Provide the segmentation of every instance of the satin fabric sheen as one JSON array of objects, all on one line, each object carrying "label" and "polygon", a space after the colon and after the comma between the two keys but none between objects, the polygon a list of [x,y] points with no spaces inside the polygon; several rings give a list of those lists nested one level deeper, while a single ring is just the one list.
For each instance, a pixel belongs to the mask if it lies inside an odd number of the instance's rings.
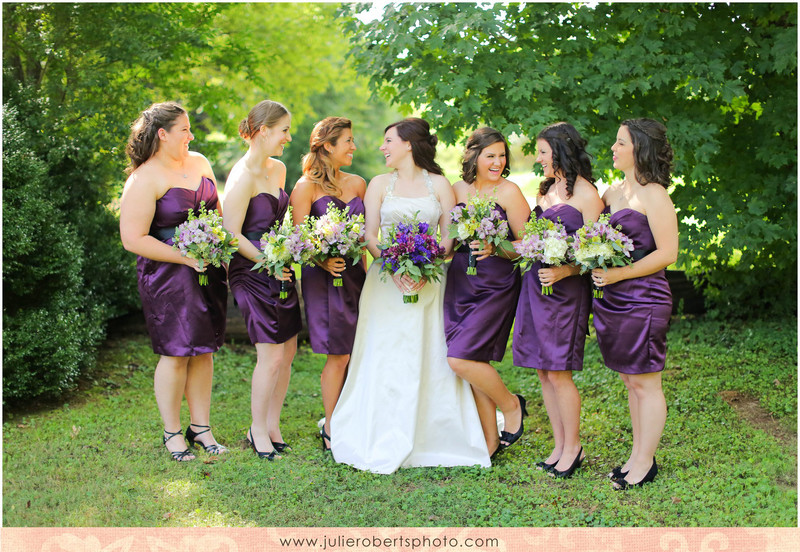
[{"label": "satin fabric sheen", "polygon": [[[157,261],[137,256],[138,287],[147,328],[154,352],[161,355],[185,357],[215,352],[223,345],[226,321],[227,287],[225,269],[209,266],[205,272],[208,277],[208,286],[199,286],[199,273],[186,265]],[[207,210],[216,209],[218,202],[217,190],[212,180],[203,177],[197,189],[171,188],[157,202],[150,230],[151,234],[160,229],[176,227],[186,221],[189,209],[198,210],[203,200]],[[174,240],[170,238],[163,242],[171,246]]]},{"label": "satin fabric sheen", "polygon": [[[618,372],[629,374],[638,374],[662,371],[665,365],[667,332],[672,309],[672,297],[664,269],[653,274],[621,281],[603,287],[604,297],[594,300],[593,311],[598,344],[606,366]],[[646,215],[626,207],[612,214],[610,221],[613,225],[621,225],[623,233],[633,240],[635,250],[655,250],[656,246]]]},{"label": "satin fabric sheen", "polygon": [[[515,365],[525,367],[546,370],[582,370],[583,366],[585,339],[588,332],[588,320],[591,308],[591,293],[589,275],[573,275],[554,283],[551,295],[542,295],[538,272],[542,264],[537,262],[522,276],[522,289],[517,307],[512,350]],[[569,204],[557,204],[544,211],[537,205],[530,216],[562,222],[568,234],[574,234],[583,224],[582,214]]]},{"label": "satin fabric sheen", "polygon": [[[346,268],[342,273],[342,287],[333,287],[333,276],[318,266],[303,266],[301,280],[304,305],[312,350],[319,354],[349,355],[352,350],[358,318],[359,300],[366,276],[365,270],[360,262],[354,266],[349,258],[345,258]],[[331,196],[323,196],[311,204],[310,216],[319,217],[327,213],[328,205],[332,203],[341,210],[349,206],[348,216],[364,214],[365,209],[362,199],[356,196],[348,203]]]},{"label": "satin fabric sheen", "polygon": [[[402,467],[475,465],[490,466],[487,449],[470,385],[452,372],[447,362],[443,317],[444,282],[430,282],[419,291],[419,303],[403,304],[402,294],[389,277],[385,282],[380,277],[380,259],[369,267],[360,302],[360,314],[347,379],[331,419],[331,439],[333,456],[337,462],[349,464],[359,469],[385,474],[391,473]],[[391,195],[392,185],[381,207],[381,225],[384,231],[403,217],[418,212],[420,220],[436,226],[442,209],[428,181],[430,195],[422,198],[402,198]]]},{"label": "satin fabric sheen", "polygon": [[[279,297],[282,282],[268,274],[267,270],[259,272],[250,270],[255,264],[236,252],[229,266],[229,278],[231,290],[245,321],[249,337],[252,343],[283,343],[298,333],[302,327],[301,315],[298,296],[293,277],[288,292],[288,297],[282,301]],[[283,220],[289,205],[289,197],[282,188],[278,198],[268,193],[262,193],[250,199],[242,227],[242,234],[255,232],[260,235],[269,230],[275,222]],[[256,248],[260,248],[260,240],[249,240]]]},{"label": "satin fabric sheen", "polygon": [[[506,350],[520,291],[520,277],[512,262],[500,257],[492,256],[477,262],[477,275],[466,275],[469,254],[467,246],[459,245],[448,270],[444,302],[444,325],[449,357],[485,362],[502,360]],[[507,220],[507,213],[497,205],[496,211],[503,220]],[[509,239],[513,241],[514,237],[510,234]]]}]

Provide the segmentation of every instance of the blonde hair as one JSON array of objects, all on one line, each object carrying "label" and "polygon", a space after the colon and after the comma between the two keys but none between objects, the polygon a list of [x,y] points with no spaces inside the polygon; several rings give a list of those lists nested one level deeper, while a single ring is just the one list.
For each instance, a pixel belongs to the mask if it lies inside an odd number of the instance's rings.
[{"label": "blonde hair", "polygon": [[325,193],[337,197],[342,196],[342,191],[338,185],[339,170],[331,164],[329,152],[324,147],[327,142],[335,147],[344,130],[353,128],[350,119],[342,117],[327,117],[315,125],[310,136],[310,151],[302,158],[302,173],[313,182],[320,186]]},{"label": "blonde hair", "polygon": [[240,122],[238,131],[241,137],[246,140],[250,140],[259,130],[263,126],[270,128],[274,127],[283,116],[290,114],[287,108],[278,102],[267,100],[263,100],[251,109],[247,117]]},{"label": "blonde hair", "polygon": [[126,152],[130,160],[129,166],[124,170],[129,174],[156,154],[160,146],[158,131],[161,127],[168,131],[172,128],[180,115],[187,115],[186,110],[174,101],[153,104],[140,114],[131,127],[131,132],[126,147]]}]

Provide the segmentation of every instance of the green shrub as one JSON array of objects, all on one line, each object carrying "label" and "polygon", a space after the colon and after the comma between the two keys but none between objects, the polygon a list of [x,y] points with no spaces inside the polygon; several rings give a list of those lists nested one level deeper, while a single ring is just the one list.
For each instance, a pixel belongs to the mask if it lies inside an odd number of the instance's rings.
[{"label": "green shrub", "polygon": [[14,402],[39,397],[53,397],[73,387],[80,374],[93,365],[96,346],[105,333],[106,318],[120,313],[130,301],[131,278],[124,275],[132,272],[130,259],[125,260],[115,249],[121,250],[113,215],[95,200],[87,207],[76,206],[70,195],[81,182],[69,172],[53,177],[56,168],[49,164],[54,158],[63,162],[66,157],[37,154],[34,132],[26,128],[18,109],[5,104],[3,110],[3,284],[4,288],[3,329],[3,402]]}]

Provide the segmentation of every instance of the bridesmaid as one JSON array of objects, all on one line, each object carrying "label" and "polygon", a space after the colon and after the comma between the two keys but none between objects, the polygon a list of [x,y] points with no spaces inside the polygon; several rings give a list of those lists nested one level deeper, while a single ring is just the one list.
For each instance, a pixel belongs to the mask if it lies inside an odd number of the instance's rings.
[{"label": "bridesmaid", "polygon": [[252,379],[251,403],[252,423],[245,437],[258,456],[271,461],[287,448],[279,427],[281,410],[288,388],[292,361],[296,351],[296,337],[302,326],[297,291],[292,287],[286,300],[279,299],[281,280],[293,281],[293,274],[287,267],[279,276],[251,270],[257,258],[260,238],[276,221],[282,220],[288,208],[289,198],[284,190],[286,166],[271,156],[281,156],[286,143],[291,141],[290,129],[291,115],[282,104],[265,99],[255,106],[239,126],[239,132],[250,148],[233,167],[226,184],[224,221],[226,228],[238,236],[240,247],[230,264],[229,275],[231,289],[245,320],[250,340],[256,346],[257,360]]},{"label": "bridesmaid", "polygon": [[664,269],[676,261],[678,250],[678,231],[677,216],[668,192],[673,152],[666,135],[666,127],[653,119],[640,118],[623,121],[613,147],[613,166],[624,173],[625,180],[608,188],[603,199],[611,214],[611,224],[622,226],[622,231],[634,241],[634,263],[628,266],[592,270],[592,279],[598,287],[604,288],[603,298],[594,301],[594,321],[598,342],[605,364],[619,373],[627,389],[633,436],[632,451],[627,461],[610,474],[615,489],[625,489],[653,481],[658,471],[655,454],[666,421],[666,404],[662,389],[661,374],[665,364],[667,331],[672,308],[672,298]]},{"label": "bridesmaid", "polygon": [[[320,432],[323,450],[330,450],[330,417],[337,402],[345,380],[357,324],[359,300],[366,275],[363,263],[352,266],[352,261],[338,257],[328,259],[313,267],[303,266],[301,279],[304,304],[312,349],[315,353],[328,355],[321,376],[322,399],[325,412],[325,423]],[[301,224],[307,214],[317,217],[325,214],[330,203],[342,210],[349,206],[348,215],[364,214],[365,180],[359,176],[342,172],[341,167],[352,165],[353,153],[356,149],[350,120],[342,117],[327,117],[315,125],[310,138],[310,150],[303,160],[303,175],[295,185],[290,199],[295,224]],[[334,287],[331,280],[335,277],[343,277],[343,287]]]},{"label": "bridesmaid", "polygon": [[[186,437],[191,445],[200,444],[209,454],[221,454],[228,451],[215,440],[209,426],[213,365],[212,354],[222,346],[225,330],[227,290],[224,268],[209,266],[200,269],[198,261],[184,256],[171,247],[175,228],[187,220],[189,209],[199,209],[202,200],[208,210],[219,209],[214,173],[207,159],[201,154],[189,151],[189,143],[194,139],[186,111],[174,102],[152,104],[133,124],[126,151],[130,159],[129,175],[122,194],[120,212],[120,236],[125,249],[137,254],[138,286],[147,327],[154,352],[160,356],[154,375],[155,396],[164,426],[163,442],[174,460],[182,462],[196,458],[181,437],[180,406],[184,394],[189,407],[191,423],[187,428]],[[198,273],[208,274],[208,285],[200,287]]]},{"label": "bridesmaid", "polygon": [[[515,365],[537,369],[546,410],[553,430],[554,448],[546,459],[537,463],[538,467],[559,478],[569,478],[581,464],[585,455],[581,445],[579,432],[581,399],[572,377],[573,370],[582,370],[591,301],[589,278],[579,275],[579,269],[572,265],[545,267],[537,262],[523,277],[522,290],[517,309],[512,351]],[[534,213],[536,217],[562,222],[568,234],[573,234],[588,220],[597,220],[604,206],[593,183],[590,157],[585,148],[587,143],[571,124],[560,122],[544,128],[537,137],[538,162],[546,179],[541,183]],[[541,287],[552,286],[552,295],[542,295]]]},{"label": "bridesmaid", "polygon": [[[462,245],[457,248],[447,274],[444,302],[444,319],[449,365],[456,374],[471,384],[489,451],[496,451],[509,446],[518,440],[523,432],[524,397],[510,393],[497,372],[488,362],[502,360],[507,346],[520,289],[520,277],[512,262],[491,244],[476,240],[469,244],[479,262],[477,275],[467,276],[468,252]],[[475,131],[468,139],[462,163],[462,180],[453,184],[456,201],[463,206],[473,196],[495,198],[498,214],[509,223],[509,240],[520,234],[530,214],[528,203],[517,185],[505,178],[510,172],[509,148],[503,134],[491,128],[485,127]],[[506,428],[516,428],[513,432],[505,430],[499,438],[497,430],[496,409],[498,405],[503,412]]]}]

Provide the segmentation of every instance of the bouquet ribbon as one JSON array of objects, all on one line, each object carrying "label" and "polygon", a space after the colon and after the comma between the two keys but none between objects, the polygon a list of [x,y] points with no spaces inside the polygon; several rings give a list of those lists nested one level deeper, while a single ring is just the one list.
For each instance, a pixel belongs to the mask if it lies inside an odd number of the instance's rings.
[{"label": "bouquet ribbon", "polygon": [[255,241],[259,241],[264,233],[268,231],[268,228],[267,230],[261,231],[256,231],[244,233],[243,234],[248,240]]}]

